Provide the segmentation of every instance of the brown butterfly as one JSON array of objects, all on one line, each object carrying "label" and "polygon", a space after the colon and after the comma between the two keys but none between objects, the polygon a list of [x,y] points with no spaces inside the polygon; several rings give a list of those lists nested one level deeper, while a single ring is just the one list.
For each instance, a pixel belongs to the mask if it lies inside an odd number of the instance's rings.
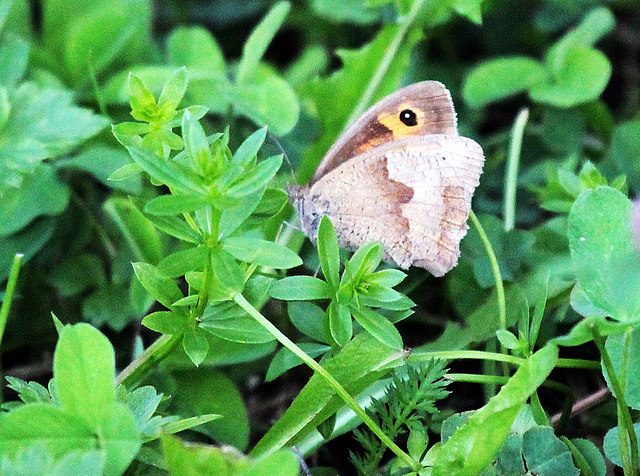
[{"label": "brown butterfly", "polygon": [[412,265],[426,268],[435,276],[442,276],[456,265],[460,253],[459,245],[468,228],[467,221],[475,188],[478,184],[484,161],[483,151],[475,141],[458,135],[456,116],[450,93],[440,82],[424,81],[407,86],[384,98],[368,110],[341,135],[322,160],[310,184],[305,187],[292,186],[288,189],[291,200],[300,216],[302,229],[315,242],[321,217],[327,215],[333,223],[341,246],[353,250],[367,243],[379,241],[384,244],[384,259],[406,269]]}]

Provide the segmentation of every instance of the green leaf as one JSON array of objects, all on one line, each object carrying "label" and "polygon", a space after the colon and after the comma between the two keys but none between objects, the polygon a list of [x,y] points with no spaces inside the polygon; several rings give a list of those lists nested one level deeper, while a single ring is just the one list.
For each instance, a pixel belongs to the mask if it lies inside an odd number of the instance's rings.
[{"label": "green leaf", "polygon": [[330,333],[334,341],[341,347],[347,344],[351,339],[353,335],[353,328],[352,317],[349,309],[346,305],[338,303],[336,300],[332,300],[327,310]]},{"label": "green leaf", "polygon": [[638,156],[637,152],[640,148],[640,119],[633,119],[633,120],[620,123],[616,125],[611,138],[611,144],[607,154],[606,159],[621,173],[625,174],[631,188],[637,192],[640,188],[640,161],[636,160]]},{"label": "green leaf", "polygon": [[381,243],[371,243],[358,248],[346,265],[341,285],[345,283],[345,277],[355,285],[359,284],[362,281],[366,281],[367,277],[372,274],[379,265],[382,259],[384,250]]},{"label": "green leaf", "polygon": [[289,2],[279,2],[273,6],[267,15],[253,31],[244,46],[242,56],[236,72],[236,82],[241,83],[250,80],[270,43],[283,22],[290,8]]},{"label": "green leaf", "polygon": [[573,464],[572,454],[569,448],[555,436],[553,428],[549,427],[534,427],[527,431],[523,437],[523,455],[527,463],[527,467],[533,474],[537,474],[541,476],[552,476],[560,474],[570,476],[577,476],[581,473]]},{"label": "green leaf", "polygon": [[91,69],[99,73],[106,69],[120,54],[134,34],[136,26],[131,20],[131,14],[121,10],[115,11],[111,8],[105,9],[94,9],[79,22],[68,29],[67,44],[65,45],[64,60],[68,75],[73,83],[77,86],[81,86],[85,84],[89,77],[88,71]]},{"label": "green leaf", "polygon": [[[640,368],[640,331],[635,327],[622,332],[610,335],[606,341],[606,349],[611,359],[617,377],[623,389],[627,405],[636,410],[640,409],[640,377],[637,373]],[[603,373],[608,386],[611,388],[610,377],[603,364]]]},{"label": "green leaf", "polygon": [[[615,426],[606,433],[603,444],[603,449],[606,456],[609,460],[618,466],[623,466],[622,452],[620,446],[619,426]],[[640,423],[634,423],[633,428],[636,434],[636,438],[640,441]]]},{"label": "green leaf", "polygon": [[98,438],[94,437],[93,447],[97,447],[99,443],[103,446],[106,453],[106,461],[104,473],[105,476],[119,476],[128,468],[142,445],[140,434],[137,428],[135,418],[127,406],[123,403],[115,402],[105,411],[104,418],[100,426],[100,433]]},{"label": "green leaf", "polygon": [[182,120],[182,134],[183,134],[185,150],[195,164],[198,164],[200,170],[205,171],[215,163],[210,144],[201,125],[198,120],[185,110]]},{"label": "green leaf", "polygon": [[225,291],[230,296],[233,294],[242,292],[245,281],[245,277],[243,271],[233,257],[227,252],[219,247],[215,247],[211,252],[211,263],[214,276]]},{"label": "green leaf", "polygon": [[357,310],[352,307],[351,312],[358,323],[368,332],[381,342],[386,345],[394,349],[399,350],[403,349],[403,344],[401,335],[392,323],[382,315],[370,309],[364,308]]},{"label": "green leaf", "polygon": [[597,7],[588,13],[577,27],[571,30],[554,45],[549,50],[545,59],[553,75],[558,75],[566,62],[567,54],[575,47],[593,47],[597,41],[609,32],[615,27],[615,18],[609,10],[603,7]]},{"label": "green leaf", "polygon": [[253,133],[243,141],[234,154],[231,162],[242,167],[244,167],[251,163],[257,155],[265,140],[268,128],[264,127]]},{"label": "green leaf", "polygon": [[516,336],[511,332],[507,330],[498,330],[496,334],[500,343],[505,347],[511,350],[518,348],[520,344]]},{"label": "green leaf", "polygon": [[317,14],[334,22],[338,23],[343,22],[361,24],[370,24],[380,19],[380,8],[374,8],[367,2],[362,2],[359,0],[313,0],[311,3],[312,8]]},{"label": "green leaf", "polygon": [[185,275],[188,271],[202,271],[206,263],[208,255],[208,249],[204,246],[197,246],[180,250],[167,256],[159,263],[158,268],[159,272],[168,277],[173,278]]},{"label": "green leaf", "polygon": [[270,131],[275,134],[281,136],[286,134],[292,130],[298,121],[300,111],[300,107],[296,93],[290,85],[282,78],[278,76],[266,67],[261,67],[250,80],[237,85],[225,93],[236,113],[244,115],[260,126],[268,126]]},{"label": "green leaf", "polygon": [[[294,444],[343,406],[343,401],[335,398],[335,393],[318,374],[312,376],[309,382],[298,395],[283,415],[269,430],[253,449],[251,455],[257,457],[270,454],[285,446]],[[362,333],[347,344],[334,357],[323,362],[323,367],[354,396],[387,373],[390,367],[401,364],[403,353],[394,350],[378,341],[369,334]]]},{"label": "green leaf", "polygon": [[[0,84],[9,87],[15,87],[23,76],[27,68],[30,49],[29,43],[23,39],[13,35],[4,35],[0,44],[0,57],[4,58],[0,66]],[[0,117],[0,131],[5,123]]]},{"label": "green leaf", "polygon": [[163,256],[164,250],[161,239],[158,232],[150,221],[135,205],[130,199],[113,196],[105,201],[103,209],[113,221],[124,236],[135,257],[140,260],[153,264],[158,263]]},{"label": "green leaf", "polygon": [[287,448],[283,448],[274,453],[258,459],[246,470],[241,473],[241,476],[260,476],[277,474],[283,476],[297,476],[299,473],[299,460],[292,450]]},{"label": "green leaf", "polygon": [[326,215],[322,217],[318,230],[318,236],[317,241],[318,255],[325,279],[334,291],[338,290],[340,279],[339,273],[340,269],[339,247],[335,230],[329,218]]},{"label": "green leaf", "polygon": [[[179,391],[171,397],[170,410],[181,415],[182,418],[195,417],[207,414],[219,414],[221,418],[197,426],[194,430],[215,440],[219,444],[230,445],[241,451],[245,451],[249,442],[249,420],[247,412],[241,393],[234,382],[221,371],[210,367],[203,366],[195,369],[191,368],[172,371],[170,375]],[[212,391],[202,391],[208,388]]]},{"label": "green leaf", "polygon": [[288,312],[291,322],[299,331],[316,340],[322,342],[326,342],[325,328],[324,324],[325,318],[325,311],[315,304],[305,301],[290,301],[287,306]]},{"label": "green leaf", "polygon": [[9,456],[14,455],[21,449],[31,444],[43,444],[55,457],[76,450],[93,449],[96,442],[92,429],[86,421],[80,416],[47,403],[34,403],[16,408],[0,420],[0,454]]},{"label": "green leaf", "polygon": [[0,194],[9,185],[16,187],[20,185],[22,179],[39,167],[44,159],[50,160],[68,153],[108,125],[108,119],[94,114],[91,110],[76,107],[73,103],[73,94],[69,91],[51,87],[41,87],[32,82],[22,84],[9,94],[10,110],[9,115],[0,133],[0,155],[3,159],[0,163]]},{"label": "green leaf", "polygon": [[183,66],[175,71],[166,82],[163,88],[157,103],[159,107],[160,107],[167,111],[172,111],[176,109],[180,103],[186,91],[188,82],[187,79],[186,68]]},{"label": "green leaf", "polygon": [[177,28],[172,31],[167,41],[168,56],[170,57],[174,64],[182,64],[187,66],[189,72],[194,68],[221,73],[225,72],[225,63],[222,50],[209,31],[204,28],[196,26],[187,27],[183,26]]},{"label": "green leaf", "polygon": [[183,298],[183,294],[173,280],[161,274],[156,267],[148,263],[139,263],[133,263],[134,271],[138,279],[143,286],[155,299],[166,307],[172,309],[173,303]]},{"label": "green leaf", "polygon": [[209,344],[203,330],[197,327],[193,328],[187,328],[183,337],[182,343],[184,351],[196,367],[202,363],[206,356],[209,350]]},{"label": "green leaf", "polygon": [[370,274],[366,279],[367,283],[374,284],[385,287],[394,287],[405,279],[406,275],[405,273],[397,269],[386,269]]},{"label": "green leaf", "polygon": [[582,193],[575,202],[569,215],[568,228],[572,260],[578,280],[584,292],[594,305],[605,311],[613,318],[619,321],[628,321],[637,317],[640,311],[640,255],[638,251],[636,238],[632,235],[631,224],[632,204],[623,194],[614,189],[600,186]]},{"label": "green leaf", "polygon": [[150,216],[149,219],[155,227],[168,234],[188,243],[200,244],[203,238],[199,230],[192,228],[182,217],[170,216]]},{"label": "green leaf", "polygon": [[221,239],[234,233],[257,209],[265,193],[265,189],[263,188],[251,194],[245,196],[240,200],[234,200],[238,204],[234,206],[228,206],[223,209],[219,227]]},{"label": "green leaf", "polygon": [[72,326],[64,327],[55,350],[53,369],[56,382],[56,392],[61,405],[67,412],[80,416],[96,431],[110,407],[115,401],[114,383],[115,379],[115,360],[113,347],[107,338],[99,331],[90,325],[82,323]]},{"label": "green leaf", "polygon": [[243,174],[242,179],[233,184],[226,192],[229,197],[240,198],[255,192],[265,187],[268,183],[275,175],[282,165],[283,155],[276,155],[262,161],[247,173]]},{"label": "green leaf", "polygon": [[235,342],[244,343],[258,344],[270,342],[274,340],[273,335],[252,317],[234,303],[230,302],[227,302],[207,307],[201,319],[200,327],[205,330],[221,338]]},{"label": "green leaf", "polygon": [[153,119],[157,108],[156,100],[152,92],[138,76],[132,73],[129,73],[127,82],[130,105],[132,110],[131,115],[137,120],[145,122],[148,122]]},{"label": "green leaf", "polygon": [[578,467],[585,476],[593,475],[594,476],[606,476],[606,465],[603,457],[600,451],[594,443],[586,439],[573,439],[568,442],[573,455],[574,461]]},{"label": "green leaf", "polygon": [[555,76],[554,81],[537,84],[530,89],[530,95],[533,100],[559,107],[570,107],[597,99],[604,90],[608,83],[611,75],[611,65],[608,59],[602,52],[588,47],[576,46],[567,53],[561,68]]},{"label": "green leaf", "polygon": [[543,65],[539,61],[526,57],[514,56],[489,60],[476,67],[467,75],[463,88],[464,99],[472,107],[482,107],[494,101],[503,99],[518,93],[526,91],[535,85],[545,81],[548,75]]},{"label": "green leaf", "polygon": [[[303,88],[302,97],[310,99],[316,104],[323,131],[322,136],[307,152],[298,174],[300,182],[305,182],[310,179],[321,159],[340,134],[348,125],[351,117],[358,116],[372,103],[397,90],[408,65],[413,47],[422,36],[420,29],[404,29],[403,25],[391,24],[384,27],[373,41],[358,50],[338,50],[337,53],[343,63],[343,67],[326,79],[313,81]],[[393,47],[399,39],[399,49],[394,51]],[[319,107],[330,103],[333,107]],[[394,59],[388,63],[390,54]],[[387,68],[382,70],[383,65]]]},{"label": "green leaf", "polygon": [[550,342],[563,346],[577,346],[592,341],[594,337],[593,332],[594,327],[597,328],[599,334],[604,337],[605,336],[622,332],[640,322],[640,318],[636,318],[634,321],[626,322],[612,322],[600,316],[588,317],[581,320],[574,326],[568,334],[553,338]]},{"label": "green leaf", "polygon": [[249,462],[245,456],[215,446],[191,443],[184,443],[175,437],[163,436],[161,439],[165,465],[172,476],[204,476],[218,474],[237,474],[249,466]]},{"label": "green leaf", "polygon": [[[274,356],[270,364],[265,377],[265,381],[269,382],[275,379],[290,369],[303,364],[303,361],[289,350],[285,348],[281,348]],[[298,343],[298,347],[308,355],[313,358],[317,357],[326,353],[332,348],[328,345],[315,343],[303,343]]]},{"label": "green leaf", "polygon": [[48,164],[41,164],[29,174],[19,179],[20,183],[19,187],[0,188],[0,197],[2,201],[2,207],[0,207],[0,236],[4,237],[22,230],[37,217],[41,215],[59,215],[67,206],[70,195],[68,187],[58,179],[53,168]]},{"label": "green leaf", "polygon": [[277,299],[286,300],[303,300],[326,299],[333,297],[333,292],[331,288],[326,282],[314,277],[308,276],[291,276],[282,279],[274,283],[270,290],[270,296]]},{"label": "green leaf", "polygon": [[156,332],[170,335],[179,333],[184,331],[187,325],[187,318],[186,314],[176,311],[156,311],[144,317],[142,324],[146,327]]},{"label": "green leaf", "polygon": [[527,359],[497,394],[485,406],[473,413],[469,420],[454,433],[442,446],[432,472],[433,476],[468,474],[478,474],[492,461],[496,453],[506,438],[513,422],[528,398],[544,381],[555,366],[558,356],[558,348],[553,345],[547,345]]},{"label": "green leaf", "polygon": [[138,147],[128,145],[127,149],[135,162],[155,180],[168,186],[175,192],[196,195],[203,195],[208,191],[200,184],[195,182],[183,169],[176,164],[162,159],[148,150]]},{"label": "green leaf", "polygon": [[290,249],[271,241],[264,240],[246,237],[231,237],[225,239],[222,243],[223,249],[236,258],[241,261],[274,268],[279,269],[288,269],[302,265],[302,260],[295,252]]},{"label": "green leaf", "polygon": [[147,213],[155,215],[173,215],[191,212],[203,208],[209,204],[209,202],[206,197],[202,196],[180,195],[161,195],[149,201],[145,206],[144,211]]}]

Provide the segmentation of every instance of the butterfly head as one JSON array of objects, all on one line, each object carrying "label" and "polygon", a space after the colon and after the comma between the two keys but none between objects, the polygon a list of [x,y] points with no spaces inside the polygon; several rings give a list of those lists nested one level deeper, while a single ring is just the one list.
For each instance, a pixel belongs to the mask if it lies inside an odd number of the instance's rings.
[{"label": "butterfly head", "polygon": [[288,186],[287,191],[290,199],[297,213],[300,218],[302,231],[311,239],[315,242],[317,238],[318,228],[322,217],[325,213],[320,208],[317,201],[310,196],[310,191],[309,187],[295,186]]}]

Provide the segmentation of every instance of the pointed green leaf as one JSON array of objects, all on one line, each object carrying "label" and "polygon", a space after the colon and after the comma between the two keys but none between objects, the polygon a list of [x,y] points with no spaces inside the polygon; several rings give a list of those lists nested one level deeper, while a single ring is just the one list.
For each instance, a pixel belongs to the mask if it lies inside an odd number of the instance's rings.
[{"label": "pointed green leaf", "polygon": [[237,149],[233,156],[232,162],[237,165],[243,167],[247,165],[255,158],[263,144],[267,133],[267,127],[262,127],[249,136]]},{"label": "pointed green leaf", "polygon": [[318,255],[325,279],[330,286],[336,291],[338,290],[340,279],[339,273],[340,267],[339,249],[336,232],[329,218],[326,215],[322,217],[318,230],[317,245],[318,251]]},{"label": "pointed green leaf", "polygon": [[308,276],[291,276],[282,279],[274,283],[270,290],[270,296],[277,299],[286,300],[302,300],[325,299],[331,298],[333,295],[332,289],[326,282],[314,277]]},{"label": "pointed green leaf", "polygon": [[290,3],[282,1],[274,5],[269,12],[253,31],[244,46],[242,56],[237,69],[236,80],[239,84],[250,79],[276,33],[282,24],[290,8]]},{"label": "pointed green leaf", "polygon": [[376,312],[370,309],[364,308],[358,310],[352,308],[351,312],[358,323],[368,332],[381,342],[386,345],[394,349],[401,350],[403,346],[402,338],[399,332],[391,322],[383,316]]},{"label": "pointed green leaf", "polygon": [[222,248],[239,260],[246,262],[278,269],[287,269],[302,265],[302,259],[295,252],[290,249],[271,241],[257,239],[245,237],[231,237],[226,239],[222,243]]},{"label": "pointed green leaf", "polygon": [[171,279],[160,273],[156,267],[148,263],[142,263],[132,263],[136,276],[145,289],[159,302],[168,308],[172,307],[173,303],[184,297],[176,283]]}]

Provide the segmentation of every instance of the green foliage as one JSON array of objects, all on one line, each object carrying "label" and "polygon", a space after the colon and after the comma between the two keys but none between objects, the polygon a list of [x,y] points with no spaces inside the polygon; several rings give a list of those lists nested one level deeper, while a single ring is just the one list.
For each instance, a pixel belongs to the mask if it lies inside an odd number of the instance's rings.
[{"label": "green foliage", "polygon": [[[408,431],[409,433],[407,444],[408,453],[416,460],[421,460],[427,448],[428,440],[426,432],[428,421],[437,410],[435,406],[436,402],[445,398],[450,393],[444,388],[450,383],[443,379],[445,371],[444,366],[440,363],[432,362],[423,368],[407,367],[405,376],[399,376],[397,369],[394,373],[392,383],[388,388],[383,399],[373,399],[368,411],[387,435],[394,439]],[[386,448],[375,435],[369,432],[357,430],[353,434],[365,451],[365,455],[359,455],[352,452],[351,458],[359,474],[371,474],[377,469],[385,452]]]},{"label": "green foliage", "polygon": [[376,271],[381,261],[383,249],[379,243],[364,246],[354,253],[353,257],[345,263],[345,268],[341,278],[339,274],[340,262],[337,237],[333,226],[327,217],[323,217],[318,230],[318,251],[321,265],[326,281],[308,276],[297,276],[284,278],[273,284],[270,291],[271,297],[288,300],[306,300],[331,299],[324,315],[325,327],[328,329],[322,341],[331,345],[343,346],[352,339],[353,331],[353,319],[382,343],[394,349],[402,349],[402,339],[399,333],[386,317],[373,310],[372,307],[389,310],[406,317],[406,311],[414,304],[392,288],[404,280],[405,274],[398,270],[391,269]]},{"label": "green foliage", "polygon": [[603,53],[593,48],[594,44],[613,29],[615,21],[611,12],[604,8],[596,8],[587,14],[581,23],[549,48],[545,55],[544,62],[540,62],[528,57],[516,56],[491,60],[479,66],[468,75],[464,87],[464,95],[469,104],[478,107],[526,90],[533,101],[563,108],[570,107],[597,99],[603,91],[609,81],[611,74],[611,64]]},{"label": "green foliage", "polygon": [[[638,99],[632,76],[633,2],[590,0],[524,2],[460,0],[218,2],[203,7],[201,2],[0,0],[0,277],[9,278],[0,308],[0,349],[7,383],[0,414],[0,475],[135,474],[296,474],[313,461],[312,474],[347,474],[354,470],[341,456],[351,452],[362,474],[460,475],[605,474],[605,457],[626,474],[638,474],[638,423],[639,223],[637,205],[629,199],[640,191]],[[339,249],[333,225],[325,217],[320,225],[316,251],[296,229],[284,186],[297,180],[305,184],[336,137],[372,103],[405,84],[426,79],[442,80],[452,92],[461,134],[482,143],[487,161],[457,268],[438,281],[417,268],[402,272],[381,264],[382,245],[371,242],[351,255]],[[571,404],[606,384],[610,402],[571,418]],[[512,126],[518,107],[528,119]],[[53,377],[42,372],[53,354]],[[569,420],[574,440],[562,436]]]}]

